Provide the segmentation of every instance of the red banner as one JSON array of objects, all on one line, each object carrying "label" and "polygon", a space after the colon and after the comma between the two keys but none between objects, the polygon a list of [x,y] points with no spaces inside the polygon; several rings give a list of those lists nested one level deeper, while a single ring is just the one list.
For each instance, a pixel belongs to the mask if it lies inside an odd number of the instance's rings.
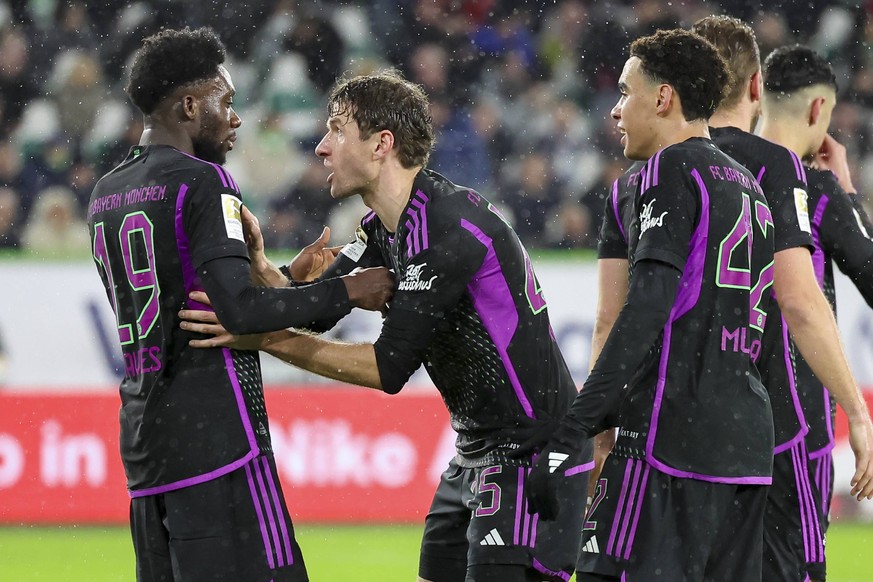
[{"label": "red banner", "polygon": [[[355,387],[323,385],[266,391],[277,464],[291,514],[297,522],[422,522],[438,478],[454,452],[454,438],[443,403],[436,393],[411,391],[393,397]],[[128,499],[118,449],[118,395],[105,392],[98,394],[0,394],[0,524],[127,523]],[[837,422],[838,438],[843,443],[847,434],[843,417]],[[873,405],[873,392],[865,392],[869,403]]]},{"label": "red banner", "polygon": [[[438,477],[453,453],[454,435],[441,399],[434,392],[402,394],[392,397],[360,388],[322,386],[266,391],[277,464],[291,514],[298,522],[418,522],[424,518]],[[127,523],[129,499],[118,451],[118,395],[106,392],[98,394],[0,394],[0,524],[39,523]]]}]

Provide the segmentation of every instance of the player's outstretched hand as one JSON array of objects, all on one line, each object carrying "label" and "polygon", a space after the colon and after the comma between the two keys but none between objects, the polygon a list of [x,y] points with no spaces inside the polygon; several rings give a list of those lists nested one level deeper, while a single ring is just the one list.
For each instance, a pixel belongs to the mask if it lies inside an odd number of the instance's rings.
[{"label": "player's outstretched hand", "polygon": [[293,280],[298,281],[311,281],[319,277],[332,263],[342,248],[341,246],[333,247],[327,247],[330,237],[330,228],[325,226],[319,238],[299,252],[289,265],[289,269]]},{"label": "player's outstretched hand", "polygon": [[537,513],[542,520],[552,520],[556,518],[559,509],[558,504],[557,491],[558,487],[565,475],[565,471],[571,467],[585,441],[585,436],[577,434],[565,425],[561,425],[543,448],[527,477],[525,492],[528,502],[528,512],[532,514]]},{"label": "player's outstretched hand", "polygon": [[869,417],[849,422],[849,441],[855,457],[855,472],[851,481],[851,494],[859,501],[865,499],[873,499],[873,426]]},{"label": "player's outstretched hand", "polygon": [[393,295],[395,281],[392,273],[384,267],[376,267],[372,268],[355,269],[351,274],[341,277],[346,286],[350,302],[353,306],[367,310],[384,312],[388,303]]},{"label": "player's outstretched hand", "polygon": [[[257,334],[237,336],[229,333],[220,323],[215,313],[211,311],[192,310],[186,309],[180,311],[179,315],[182,320],[179,326],[184,330],[211,336],[203,339],[193,339],[188,342],[190,346],[198,348],[227,347],[242,350],[259,350],[266,334]],[[190,293],[191,299],[205,305],[211,305],[206,294],[198,291]]]}]

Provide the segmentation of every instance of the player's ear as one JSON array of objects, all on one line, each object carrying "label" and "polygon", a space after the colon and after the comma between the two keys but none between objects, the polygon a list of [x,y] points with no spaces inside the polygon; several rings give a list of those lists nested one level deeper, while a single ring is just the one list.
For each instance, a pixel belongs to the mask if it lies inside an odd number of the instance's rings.
[{"label": "player's ear", "polygon": [[756,103],[761,101],[763,94],[763,78],[761,70],[759,69],[750,77],[748,88],[748,93],[752,103]]},{"label": "player's ear", "polygon": [[388,130],[381,130],[378,135],[379,138],[376,143],[376,147],[374,153],[374,158],[383,158],[388,156],[394,146],[394,137],[392,132]]},{"label": "player's ear", "polygon": [[809,126],[813,126],[817,123],[822,111],[823,106],[825,101],[825,97],[816,97],[811,103],[809,108],[808,117],[809,117],[808,122]]},{"label": "player's ear", "polygon": [[662,84],[658,86],[657,107],[657,114],[664,114],[668,112],[673,102],[674,94],[672,86],[666,84]]},{"label": "player's ear", "polygon": [[194,119],[197,115],[199,111],[199,100],[193,95],[187,94],[182,96],[179,102],[179,110],[184,120],[189,121]]}]

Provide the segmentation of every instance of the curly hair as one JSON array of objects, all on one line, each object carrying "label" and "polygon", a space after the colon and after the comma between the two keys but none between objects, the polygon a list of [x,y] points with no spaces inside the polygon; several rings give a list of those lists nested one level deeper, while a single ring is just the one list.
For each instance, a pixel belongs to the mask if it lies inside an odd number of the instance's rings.
[{"label": "curly hair", "polygon": [[407,80],[397,70],[389,69],[372,74],[352,77],[344,76],[338,80],[329,95],[327,108],[329,117],[348,114],[358,125],[362,139],[368,139],[373,133],[383,130],[390,130],[394,135],[400,163],[406,168],[425,166],[435,142],[428,97],[420,86]]},{"label": "curly hair", "polygon": [[789,95],[801,89],[818,85],[826,85],[837,91],[838,88],[834,72],[830,64],[820,55],[811,48],[801,45],[779,47],[768,55],[764,64],[764,89],[769,93]]},{"label": "curly hair", "polygon": [[699,20],[691,27],[691,31],[701,36],[713,44],[726,62],[732,75],[732,79],[721,107],[731,107],[739,103],[745,92],[749,80],[757,71],[761,69],[760,52],[753,29],[747,24],[741,20],[727,15],[719,15],[706,17]]},{"label": "curly hair", "polygon": [[226,47],[211,28],[205,27],[193,30],[187,27],[180,30],[165,29],[144,39],[141,46],[135,53],[128,83],[125,90],[132,101],[145,115],[151,114],[162,100],[177,88],[219,76],[219,66],[226,60]]},{"label": "curly hair", "polygon": [[682,29],[659,30],[652,35],[637,39],[630,45],[629,56],[641,59],[641,71],[655,82],[670,84],[680,97],[684,117],[687,121],[708,120],[721,103],[731,78],[727,65],[714,46],[699,35]]}]

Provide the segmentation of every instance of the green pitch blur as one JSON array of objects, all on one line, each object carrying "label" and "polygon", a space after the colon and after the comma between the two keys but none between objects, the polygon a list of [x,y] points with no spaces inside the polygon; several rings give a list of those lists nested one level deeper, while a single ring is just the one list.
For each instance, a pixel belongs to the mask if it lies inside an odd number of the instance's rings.
[{"label": "green pitch blur", "polygon": [[[133,554],[128,532],[126,528],[74,527],[51,528],[47,527],[0,528],[0,578],[5,582],[86,582],[127,582],[135,579]],[[415,579],[421,526],[325,526],[298,526],[297,536],[305,556],[312,581],[352,579],[364,582],[409,582]],[[873,582],[873,524],[836,523],[828,535],[828,582]]]}]

